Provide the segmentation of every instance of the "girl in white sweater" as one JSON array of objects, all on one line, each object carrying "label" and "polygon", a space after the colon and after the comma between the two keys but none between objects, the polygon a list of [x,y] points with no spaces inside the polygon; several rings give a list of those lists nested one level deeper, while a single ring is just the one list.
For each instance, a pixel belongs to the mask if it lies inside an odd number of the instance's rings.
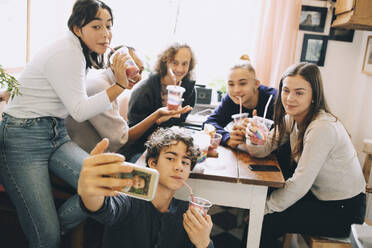
[{"label": "girl in white sweater", "polygon": [[[273,191],[268,197],[266,204],[260,247],[275,247],[276,239],[286,233],[296,233],[340,237],[348,237],[352,223],[363,223],[365,212],[365,182],[355,149],[346,130],[338,119],[330,112],[325,100],[320,72],[316,65],[308,63],[299,63],[288,68],[281,79],[279,86],[279,96],[275,104],[274,116],[275,128],[269,133],[266,143],[262,146],[251,144],[249,137],[244,148],[253,156],[264,157],[268,155],[275,149],[289,140],[291,147],[291,168],[294,174],[286,180],[284,187]],[[254,134],[248,131],[250,137]]]},{"label": "girl in white sweater", "polygon": [[111,104],[129,85],[125,71],[127,67],[125,63],[128,58],[127,54],[115,55],[112,67],[116,81],[106,89],[88,97],[85,85],[87,70],[92,67],[99,68],[104,68],[103,56],[109,45],[112,37],[111,28],[113,24],[113,18],[111,10],[106,4],[99,0],[76,0],[68,23],[69,31],[67,36],[42,49],[25,68],[19,79],[21,95],[14,98],[7,106],[3,115],[3,120],[0,124],[0,173],[1,181],[15,206],[22,228],[29,242],[29,247],[59,247],[61,240],[60,233],[65,231],[77,224],[85,217],[79,205],[77,195],[65,202],[57,212],[53,199],[49,176],[49,170],[76,188],[83,160],[89,155],[71,141],[67,133],[64,119],[70,114],[76,121],[83,121],[111,108]]}]

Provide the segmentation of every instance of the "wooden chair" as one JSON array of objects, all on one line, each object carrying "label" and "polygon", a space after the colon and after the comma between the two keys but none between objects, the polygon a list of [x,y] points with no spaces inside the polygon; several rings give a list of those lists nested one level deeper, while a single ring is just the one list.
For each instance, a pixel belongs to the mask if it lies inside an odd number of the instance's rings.
[{"label": "wooden chair", "polygon": [[[20,228],[19,224],[17,224],[16,211],[14,206],[11,202],[3,186],[0,183],[0,210],[1,214],[9,216],[10,221],[12,226],[18,226],[14,228],[18,231],[18,235],[22,235],[23,233]],[[53,194],[57,205],[62,203],[76,193],[76,190],[71,187],[66,183],[62,180],[55,176],[51,176],[51,179],[53,187]],[[63,247],[74,248],[83,248],[83,240],[84,234],[83,227],[84,223],[82,223],[74,228],[67,236],[68,240],[63,242],[64,243]],[[17,241],[26,245],[25,237],[15,237],[23,241]],[[7,225],[7,223],[4,223],[1,219],[0,225]]]},{"label": "wooden chair", "polygon": [[[352,246],[350,240],[346,239],[330,239],[325,237],[321,237],[306,235],[301,235],[306,242],[310,248],[351,248]],[[368,193],[372,193],[372,185],[368,185],[372,164],[372,139],[365,139],[364,142],[363,151],[366,155],[363,168],[363,172],[364,178],[367,184],[365,189],[368,197]],[[283,248],[290,248],[290,244],[293,234],[286,234],[284,238]]]},{"label": "wooden chair", "polygon": [[[362,142],[364,143],[363,148],[363,152],[366,153],[363,169],[364,178],[365,178],[367,184],[366,189],[366,193],[372,193],[372,185],[369,184],[369,181],[372,164],[372,139],[366,139]],[[368,197],[368,194],[367,195]]]},{"label": "wooden chair", "polygon": [[[310,248],[352,248],[351,242],[348,238],[344,239],[332,239],[324,237],[315,236],[307,235],[301,235],[302,237]],[[290,248],[290,245],[293,234],[286,234],[284,238],[283,248]]]}]

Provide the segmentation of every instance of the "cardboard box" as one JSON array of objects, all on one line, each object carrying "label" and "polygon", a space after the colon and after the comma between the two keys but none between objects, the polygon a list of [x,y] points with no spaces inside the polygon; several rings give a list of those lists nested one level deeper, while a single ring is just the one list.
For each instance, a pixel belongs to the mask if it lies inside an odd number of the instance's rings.
[{"label": "cardboard box", "polygon": [[336,19],[335,19],[331,27],[335,27],[351,29],[372,30],[372,0],[337,0],[335,10]]}]

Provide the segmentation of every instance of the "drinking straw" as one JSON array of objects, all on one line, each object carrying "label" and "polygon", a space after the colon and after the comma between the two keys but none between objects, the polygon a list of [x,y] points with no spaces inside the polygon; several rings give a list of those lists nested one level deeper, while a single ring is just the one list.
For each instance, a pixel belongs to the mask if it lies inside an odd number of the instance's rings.
[{"label": "drinking straw", "polygon": [[239,100],[240,110],[240,117],[241,119],[242,109],[242,100],[240,96],[238,96]]},{"label": "drinking straw", "polygon": [[184,180],[183,183],[189,190],[190,191],[190,195],[192,202],[194,202],[194,198],[192,189],[190,185],[188,185]]},{"label": "drinking straw", "polygon": [[177,85],[176,79],[174,74],[171,68],[169,68],[170,75],[172,80],[173,80],[174,84]]},{"label": "drinking straw", "polygon": [[107,48],[109,48],[114,54],[115,50],[113,48],[108,45],[107,44]]},{"label": "drinking straw", "polygon": [[267,117],[266,116],[267,110],[270,102],[272,98],[272,96],[271,94],[265,106],[263,118]]}]

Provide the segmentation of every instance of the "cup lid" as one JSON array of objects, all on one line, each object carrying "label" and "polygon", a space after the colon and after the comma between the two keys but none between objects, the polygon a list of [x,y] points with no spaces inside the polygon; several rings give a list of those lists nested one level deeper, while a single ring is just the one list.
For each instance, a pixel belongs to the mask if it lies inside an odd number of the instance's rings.
[{"label": "cup lid", "polygon": [[113,60],[117,53],[123,54],[124,53],[128,54],[130,56],[128,48],[125,46],[124,46],[120,48],[115,51],[110,57],[110,64],[113,64]]},{"label": "cup lid", "polygon": [[190,196],[189,197],[189,202],[191,202],[196,205],[202,207],[206,207],[208,208],[212,206],[212,203],[209,201],[201,197],[194,197],[194,201],[193,202]]},{"label": "cup lid", "polygon": [[235,118],[248,117],[249,115],[249,113],[240,113],[242,114],[238,113],[231,116],[234,120]]},{"label": "cup lid", "polygon": [[184,88],[180,86],[174,85],[168,85],[167,88],[167,90],[172,91],[181,92],[181,93],[185,92],[185,88]]}]

